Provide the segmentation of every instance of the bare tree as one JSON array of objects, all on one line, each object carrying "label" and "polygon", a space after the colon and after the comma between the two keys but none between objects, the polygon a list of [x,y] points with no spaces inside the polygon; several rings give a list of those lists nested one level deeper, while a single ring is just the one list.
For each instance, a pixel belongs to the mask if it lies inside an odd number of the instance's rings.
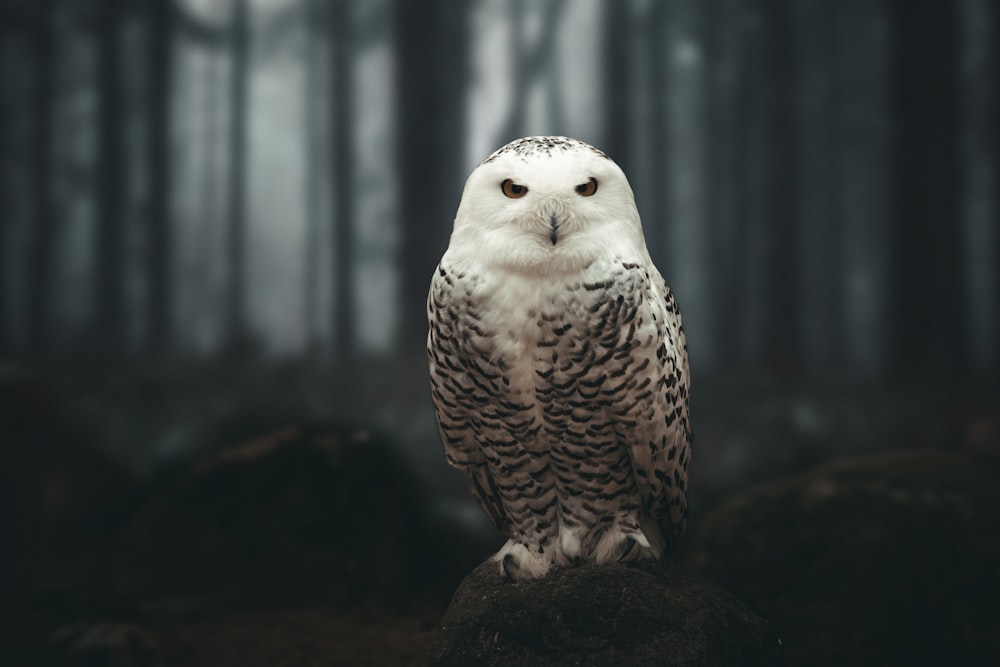
[{"label": "bare tree", "polygon": [[353,63],[353,50],[352,1],[340,0],[329,13],[330,21],[331,46],[330,89],[331,127],[333,190],[333,243],[332,252],[335,274],[334,283],[333,334],[337,352],[336,357],[341,360],[352,360],[357,347],[356,332],[356,286],[354,276],[356,249],[354,231],[354,164],[353,137],[354,123],[352,85]]},{"label": "bare tree", "polygon": [[54,219],[52,207],[52,147],[54,104],[54,0],[39,0],[33,5],[31,38],[35,75],[32,103],[34,120],[32,132],[31,196],[32,218],[30,238],[26,311],[27,333],[27,347],[30,353],[38,355],[47,350],[51,333]]},{"label": "bare tree", "polygon": [[306,168],[305,194],[306,200],[306,229],[304,253],[303,288],[306,307],[306,343],[308,355],[317,356],[322,352],[320,326],[321,318],[327,314],[320,301],[322,242],[321,225],[325,223],[325,194],[331,177],[325,167],[329,150],[324,127],[327,111],[321,95],[316,92],[326,90],[326,71],[323,44],[327,35],[326,15],[328,4],[322,0],[310,0],[303,10],[306,69],[307,83],[303,102],[305,133],[304,161]]},{"label": "bare tree", "polygon": [[840,4],[833,18],[836,35],[835,58],[837,103],[828,110],[835,119],[835,144],[830,155],[834,163],[835,202],[836,219],[833,224],[838,241],[835,252],[837,260],[831,267],[839,282],[837,289],[842,303],[833,310],[840,315],[838,325],[841,340],[831,348],[835,355],[842,354],[846,369],[869,376],[878,376],[886,369],[887,310],[888,204],[888,87],[885,3],[865,0],[847,0]]},{"label": "bare tree", "polygon": [[888,4],[891,28],[890,51],[892,132],[891,143],[891,261],[892,346],[895,353],[892,366],[905,374],[937,364],[937,370],[964,370],[966,344],[965,293],[961,270],[960,175],[958,60],[958,3],[943,3],[932,0],[890,0]]},{"label": "bare tree", "polygon": [[463,156],[465,128],[465,93],[468,84],[467,53],[469,3],[464,0],[436,0],[425,2],[396,0],[394,6],[396,45],[396,106],[402,111],[397,115],[398,185],[400,208],[407,213],[401,229],[400,280],[402,342],[410,344],[422,341],[426,331],[425,304],[428,284],[436,263],[445,248],[464,179]]},{"label": "bare tree", "polygon": [[603,80],[605,107],[605,122],[603,148],[628,174],[635,166],[632,159],[630,129],[632,125],[631,111],[632,69],[630,55],[632,2],[604,2],[604,13]]},{"label": "bare tree", "polygon": [[963,250],[968,292],[969,356],[978,375],[983,376],[991,371],[996,353],[990,333],[995,310],[1000,301],[1000,296],[990,294],[992,286],[987,276],[992,267],[991,240],[996,228],[996,219],[992,212],[996,197],[992,175],[993,135],[997,112],[993,107],[994,90],[990,84],[991,16],[992,1],[986,0],[965,0],[961,5],[961,84],[962,96],[960,128],[962,147],[962,176],[963,226],[966,232]]},{"label": "bare tree", "polygon": [[173,89],[172,51],[174,40],[175,19],[173,0],[150,0],[147,19],[148,69],[148,110],[147,141],[149,176],[149,190],[147,248],[147,276],[148,290],[146,319],[148,347],[151,353],[161,355],[168,351],[173,343],[172,309],[173,299],[172,271],[173,241],[170,232],[170,194],[172,189],[170,167],[170,140],[171,118],[170,107]]},{"label": "bare tree", "polygon": [[799,369],[800,354],[799,350],[800,330],[798,280],[799,276],[797,222],[794,194],[798,188],[796,145],[795,90],[796,80],[794,43],[795,29],[790,0],[767,0],[761,3],[763,63],[765,76],[762,82],[764,128],[768,149],[760,156],[763,179],[763,198],[764,242],[761,268],[764,291],[761,314],[763,359],[769,368],[780,374],[793,373]]},{"label": "bare tree", "polygon": [[517,138],[524,130],[526,119],[525,114],[528,97],[534,85],[548,73],[554,60],[556,39],[555,35],[561,14],[565,6],[565,0],[549,0],[543,5],[542,24],[543,28],[532,44],[527,44],[524,39],[525,21],[528,10],[526,3],[521,0],[516,0],[510,6],[511,40],[510,51],[517,56],[513,86],[513,91],[506,120],[499,132],[496,144],[503,143]]},{"label": "bare tree", "polygon": [[95,343],[103,352],[114,354],[121,352],[125,339],[125,314],[123,273],[124,259],[123,237],[124,205],[124,138],[122,134],[123,107],[121,41],[120,29],[123,6],[121,0],[101,0],[97,19],[98,89],[98,142],[95,285],[96,313]]},{"label": "bare tree", "polygon": [[745,328],[747,231],[748,227],[748,170],[752,133],[747,126],[753,108],[754,78],[750,75],[753,65],[752,35],[738,0],[718,0],[718,6],[710,5],[705,22],[707,49],[710,64],[705,71],[713,78],[706,91],[709,96],[708,157],[709,180],[714,186],[713,196],[709,198],[709,218],[714,234],[712,265],[715,269],[711,288],[716,296],[714,349],[713,362],[729,369],[740,362]]},{"label": "bare tree", "polygon": [[795,109],[800,140],[796,153],[799,196],[795,202],[798,214],[800,269],[801,334],[803,363],[812,371],[830,370],[843,361],[841,346],[843,341],[843,296],[840,289],[844,267],[841,249],[840,200],[839,175],[834,157],[837,153],[837,123],[845,93],[840,89],[837,41],[837,13],[841,9],[825,3],[797,3],[793,17],[797,41],[795,58],[799,65],[796,72]]},{"label": "bare tree", "polygon": [[8,291],[8,280],[10,265],[7,255],[7,237],[11,219],[8,201],[8,190],[7,175],[9,139],[7,129],[9,121],[7,113],[8,103],[8,88],[10,84],[7,78],[8,68],[8,40],[13,20],[12,12],[6,3],[0,3],[0,357],[6,354],[10,347],[10,305]]},{"label": "bare tree", "polygon": [[[670,4],[662,2],[654,2],[649,5],[649,13],[643,25],[632,27],[644,32],[644,38],[640,43],[641,49],[633,49],[633,59],[644,61],[647,80],[635,82],[638,87],[645,87],[649,106],[646,127],[647,137],[632,137],[633,146],[640,141],[648,144],[646,152],[648,163],[644,166],[650,186],[644,198],[643,222],[647,244],[654,261],[658,261],[665,257],[667,246],[665,239],[669,237],[669,227],[673,222],[669,216],[671,193],[666,184],[670,178],[668,160],[670,148],[669,117],[670,71],[668,65],[669,43],[665,36],[669,27]],[[639,63],[634,63],[629,69],[636,70]]]},{"label": "bare tree", "polygon": [[[225,51],[213,44],[202,50],[205,58],[203,77],[200,83],[202,102],[200,113],[203,123],[199,141],[200,159],[200,172],[198,222],[195,242],[196,256],[189,271],[185,271],[187,284],[196,286],[189,310],[185,317],[217,323],[219,318],[217,278],[222,268],[217,260],[219,228],[227,223],[220,214],[225,205],[224,196],[220,191],[220,183],[226,182],[226,174],[220,173],[219,157],[227,148],[219,127],[228,112],[225,103],[227,99]],[[183,289],[179,283],[176,289]]]},{"label": "bare tree", "polygon": [[249,9],[248,0],[233,0],[232,9],[232,69],[230,85],[230,111],[231,115],[229,143],[230,185],[228,195],[227,265],[229,273],[228,290],[226,302],[228,346],[232,352],[238,352],[247,342],[245,261],[246,257],[246,194],[247,168],[246,160],[248,96]]},{"label": "bare tree", "polygon": [[757,5],[741,2],[735,5],[741,46],[739,56],[741,63],[736,100],[738,105],[736,139],[735,207],[739,214],[731,248],[733,266],[730,299],[731,332],[738,351],[734,356],[738,363],[747,366],[759,366],[764,334],[763,315],[765,311],[763,303],[768,297],[763,267],[764,241],[768,233],[763,201],[765,175],[758,158],[768,149],[765,128],[765,106],[763,51],[764,32]]},{"label": "bare tree", "polygon": [[996,119],[1000,116],[1000,7],[995,3],[988,3],[991,14],[991,80],[984,82],[992,91],[992,96],[989,102],[992,113],[993,123],[991,127],[992,135],[991,145],[992,149],[994,223],[993,228],[993,274],[992,297],[994,305],[993,317],[994,355],[994,377],[1000,376],[1000,307],[996,306],[1000,299],[1000,128]]},{"label": "bare tree", "polygon": [[665,276],[678,295],[684,309],[685,324],[688,328],[692,363],[701,364],[709,356],[706,350],[711,329],[712,301],[708,298],[706,277],[709,240],[706,225],[706,137],[708,133],[705,103],[704,49],[703,38],[704,4],[676,1],[668,4],[665,17],[668,49],[666,63],[670,83],[665,122],[670,152],[654,153],[654,159],[663,161],[658,171],[664,174],[664,185],[669,191],[669,206],[666,210],[664,268]]}]

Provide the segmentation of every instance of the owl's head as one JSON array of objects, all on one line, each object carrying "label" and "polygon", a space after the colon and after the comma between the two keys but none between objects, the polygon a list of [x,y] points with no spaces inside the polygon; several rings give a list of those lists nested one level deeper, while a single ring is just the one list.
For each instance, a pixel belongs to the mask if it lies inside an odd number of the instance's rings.
[{"label": "owl's head", "polygon": [[467,180],[456,217],[448,253],[454,260],[484,263],[492,267],[539,274],[565,273],[579,270],[601,258],[648,259],[639,218],[631,188],[622,170],[604,153],[584,142],[564,137],[549,136],[518,139],[497,150],[477,167]]}]

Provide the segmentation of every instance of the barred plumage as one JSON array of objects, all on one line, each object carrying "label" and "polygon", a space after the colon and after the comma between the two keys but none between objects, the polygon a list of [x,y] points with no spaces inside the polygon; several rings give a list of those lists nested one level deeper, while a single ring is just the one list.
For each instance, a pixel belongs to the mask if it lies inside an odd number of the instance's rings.
[{"label": "barred plumage", "polygon": [[[663,556],[683,530],[687,511],[687,473],[690,462],[689,379],[685,339],[675,299],[648,257],[629,185],[620,169],[604,154],[585,143],[559,137],[523,138],[497,151],[474,171],[466,185],[450,245],[433,277],[428,300],[428,353],[433,398],[447,462],[470,473],[473,493],[486,513],[510,538],[495,556],[502,574],[515,578],[543,576],[553,565]],[[524,190],[503,189],[508,180]]]}]

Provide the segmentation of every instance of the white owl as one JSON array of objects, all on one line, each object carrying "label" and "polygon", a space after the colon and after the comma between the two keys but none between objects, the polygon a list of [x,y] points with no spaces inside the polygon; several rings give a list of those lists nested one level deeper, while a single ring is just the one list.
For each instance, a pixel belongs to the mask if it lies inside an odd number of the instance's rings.
[{"label": "white owl", "polygon": [[685,339],[675,299],[649,258],[632,192],[624,173],[606,154],[583,142],[563,137],[527,137],[500,148],[477,167],[466,182],[449,245],[433,277],[428,298],[428,352],[433,401],[448,463],[470,474],[473,493],[486,513],[509,538],[494,558],[502,575],[512,579],[541,578],[555,566],[660,557],[670,550],[685,526],[687,481],[690,460],[689,377]]}]

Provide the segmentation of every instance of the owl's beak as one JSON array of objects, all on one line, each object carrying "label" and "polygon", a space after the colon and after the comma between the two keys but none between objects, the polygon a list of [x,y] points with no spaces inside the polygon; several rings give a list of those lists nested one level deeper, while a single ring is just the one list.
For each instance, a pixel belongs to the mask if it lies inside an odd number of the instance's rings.
[{"label": "owl's beak", "polygon": [[552,244],[552,245],[556,245],[558,238],[559,221],[556,215],[554,214],[550,214],[549,223],[549,230],[550,228],[549,238]]}]

